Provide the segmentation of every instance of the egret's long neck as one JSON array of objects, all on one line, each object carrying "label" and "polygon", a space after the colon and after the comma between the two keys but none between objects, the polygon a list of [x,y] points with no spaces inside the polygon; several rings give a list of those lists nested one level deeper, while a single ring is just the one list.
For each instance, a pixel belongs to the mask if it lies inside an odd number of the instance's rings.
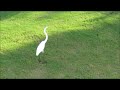
[{"label": "egret's long neck", "polygon": [[45,42],[46,43],[48,39],[48,36],[46,32],[47,27],[45,27],[44,30],[44,34],[46,35],[46,39],[44,40]]}]

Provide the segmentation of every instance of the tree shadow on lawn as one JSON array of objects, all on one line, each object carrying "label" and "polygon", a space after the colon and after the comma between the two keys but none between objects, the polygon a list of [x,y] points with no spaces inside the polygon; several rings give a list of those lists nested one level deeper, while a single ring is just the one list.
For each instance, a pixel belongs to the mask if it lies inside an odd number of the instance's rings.
[{"label": "tree shadow on lawn", "polygon": [[0,11],[0,21],[11,18],[12,17],[22,12],[18,11]]},{"label": "tree shadow on lawn", "polygon": [[[115,23],[109,26],[105,25],[105,22],[101,27],[89,30],[68,30],[68,32],[59,32],[58,28],[58,33],[55,35],[49,36],[49,40],[46,44],[45,52],[37,57],[35,56],[36,50],[37,45],[38,47],[39,41],[38,43],[39,38],[35,36],[36,40],[31,43],[19,48],[15,50],[7,51],[0,55],[1,58],[0,63],[1,64],[0,69],[0,74],[1,74],[0,78],[118,78],[119,64],[120,66],[119,59],[119,53],[120,55],[119,46],[119,39],[120,33],[118,29],[120,29],[119,23]],[[38,62],[39,56],[42,61],[46,61],[46,63],[40,63]],[[34,40],[34,36],[31,36]]]},{"label": "tree shadow on lawn", "polygon": [[46,14],[41,15],[34,20],[40,21],[45,20],[53,19],[61,15],[61,13],[62,15],[64,11],[47,11]]},{"label": "tree shadow on lawn", "polygon": [[101,12],[102,16],[90,19],[84,21],[89,22],[93,21],[93,22],[101,20],[105,20],[107,18],[112,17],[118,15],[120,15],[120,12],[118,11],[114,12],[116,11],[104,11],[106,12]]}]

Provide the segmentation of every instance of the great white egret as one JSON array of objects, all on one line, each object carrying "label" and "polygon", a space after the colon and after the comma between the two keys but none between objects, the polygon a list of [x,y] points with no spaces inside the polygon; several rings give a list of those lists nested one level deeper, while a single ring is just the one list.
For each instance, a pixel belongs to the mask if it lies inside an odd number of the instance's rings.
[{"label": "great white egret", "polygon": [[44,51],[45,45],[48,39],[48,36],[46,32],[47,26],[44,28],[44,34],[46,35],[46,39],[39,44],[36,51],[36,56],[38,56],[41,52],[44,53]]}]

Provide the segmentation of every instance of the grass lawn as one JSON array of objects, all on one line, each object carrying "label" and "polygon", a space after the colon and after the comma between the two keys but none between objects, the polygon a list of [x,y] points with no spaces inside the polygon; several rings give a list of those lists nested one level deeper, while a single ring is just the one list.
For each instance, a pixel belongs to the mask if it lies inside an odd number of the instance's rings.
[{"label": "grass lawn", "polygon": [[[0,78],[47,78],[45,79],[54,78],[62,78],[66,79],[73,78],[88,79],[101,78],[99,79],[106,78],[120,78],[120,12],[107,12],[83,11],[79,11],[65,12],[61,11],[55,12],[51,11],[47,12],[41,11],[36,12],[34,11],[0,11],[0,68]],[[35,55],[37,46],[41,41],[45,39],[45,34],[44,36],[43,30],[46,25],[48,26],[47,32],[49,36],[48,41],[46,45],[44,54],[40,54],[37,58]],[[38,61],[39,57],[45,63],[39,63]]]}]

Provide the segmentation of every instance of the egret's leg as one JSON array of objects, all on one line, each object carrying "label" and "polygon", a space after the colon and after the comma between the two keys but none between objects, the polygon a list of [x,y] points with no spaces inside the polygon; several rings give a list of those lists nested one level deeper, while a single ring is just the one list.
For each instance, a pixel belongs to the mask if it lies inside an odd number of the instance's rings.
[{"label": "egret's leg", "polygon": [[44,59],[47,59],[45,57],[45,53],[43,57],[43,62],[41,63],[46,64],[48,62]]},{"label": "egret's leg", "polygon": [[40,57],[39,55],[38,62],[40,63],[41,62]]},{"label": "egret's leg", "polygon": [[40,64],[44,64],[48,62],[46,61],[45,60],[45,54],[41,53],[41,55],[39,57],[38,61]]},{"label": "egret's leg", "polygon": [[38,62],[41,63],[42,61],[42,52],[38,57]]}]

